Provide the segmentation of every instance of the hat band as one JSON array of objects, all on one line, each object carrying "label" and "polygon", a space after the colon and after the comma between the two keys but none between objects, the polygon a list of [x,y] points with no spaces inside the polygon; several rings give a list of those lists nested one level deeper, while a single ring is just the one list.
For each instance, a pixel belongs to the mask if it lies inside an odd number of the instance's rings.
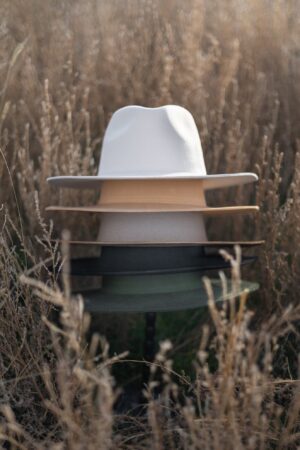
[{"label": "hat band", "polygon": [[184,273],[156,275],[119,276],[111,276],[103,278],[103,292],[108,294],[131,295],[156,294],[182,292],[199,289],[202,283],[201,278],[204,275],[200,272],[194,273]]},{"label": "hat band", "polygon": [[100,204],[110,204],[131,203],[146,204],[144,203],[158,204],[185,205],[206,206],[202,180],[113,180],[103,181],[101,192]]}]

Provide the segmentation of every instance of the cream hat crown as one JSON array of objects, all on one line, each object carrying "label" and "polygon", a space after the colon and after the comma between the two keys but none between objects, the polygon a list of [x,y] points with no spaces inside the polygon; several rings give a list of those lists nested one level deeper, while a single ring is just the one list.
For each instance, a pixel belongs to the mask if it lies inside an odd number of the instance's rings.
[{"label": "cream hat crown", "polygon": [[104,137],[101,161],[98,175],[107,178],[112,178],[117,176],[135,178],[140,177],[145,178],[188,177],[206,175],[206,170],[199,135],[192,115],[185,109],[179,106],[168,105],[160,108],[146,108],[138,106],[128,106],[117,111],[113,116],[109,124]]}]

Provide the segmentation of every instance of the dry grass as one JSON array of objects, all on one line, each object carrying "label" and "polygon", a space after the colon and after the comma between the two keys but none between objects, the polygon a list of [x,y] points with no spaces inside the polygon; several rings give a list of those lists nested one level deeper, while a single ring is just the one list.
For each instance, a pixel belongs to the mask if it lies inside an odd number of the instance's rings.
[{"label": "dry grass", "polygon": [[[110,373],[113,365],[125,358],[126,354],[109,358],[107,342],[95,334],[89,342],[84,337],[89,325],[89,317],[84,314],[80,298],[71,298],[68,278],[63,278],[63,291],[59,290],[54,280],[46,284],[39,281],[38,266],[28,275],[20,274],[12,250],[7,248],[11,271],[7,273],[8,284],[2,283],[1,350],[1,391],[2,395],[0,439],[17,449],[64,449],[99,449],[153,448],[158,450],[183,448],[194,449],[264,449],[269,448],[296,449],[299,441],[299,413],[300,407],[299,380],[273,376],[281,338],[295,331],[295,325],[300,318],[300,308],[291,306],[283,310],[281,315],[275,314],[258,329],[253,326],[253,313],[247,307],[247,294],[242,295],[237,304],[233,299],[218,310],[211,295],[209,280],[206,280],[212,326],[203,326],[195,364],[195,376],[192,380],[173,371],[168,353],[172,346],[168,341],[161,343],[159,352],[150,368],[150,380],[144,392],[146,402],[139,414],[116,415],[112,409],[119,394]],[[239,264],[233,260],[232,277],[235,284],[239,282]],[[60,321],[48,318],[55,308],[60,310]],[[211,355],[215,358],[215,370],[211,369]]]},{"label": "dry grass", "polygon": [[[0,186],[1,218],[0,285],[1,299],[0,361],[2,422],[1,439],[11,441],[11,448],[179,448],[236,449],[296,448],[299,443],[299,386],[297,380],[279,378],[286,356],[276,345],[285,342],[299,316],[297,308],[300,271],[300,158],[299,150],[300,84],[299,12],[297,0],[254,0],[250,2],[212,0],[101,0],[70,1],[3,0],[0,5]],[[251,187],[214,194],[209,200],[216,203],[257,202],[262,210],[255,223],[243,217],[213,227],[210,237],[266,238],[266,245],[251,276],[262,284],[253,321],[247,308],[229,312],[211,310],[215,332],[203,330],[194,383],[171,377],[165,344],[158,356],[159,366],[164,366],[159,399],[151,383],[148,388],[148,421],[113,416],[113,403],[117,393],[109,374],[111,364],[106,345],[94,339],[89,347],[84,337],[88,324],[79,302],[77,308],[71,307],[67,281],[62,295],[53,275],[45,273],[45,260],[59,264],[59,250],[37,240],[61,229],[64,222],[76,237],[86,237],[92,227],[97,235],[96,221],[88,226],[71,216],[57,218],[54,231],[39,215],[47,204],[58,202],[73,203],[78,193],[50,191],[44,180],[51,174],[95,174],[104,130],[113,111],[126,104],[157,106],[168,103],[180,104],[191,110],[199,128],[208,169],[211,173],[256,170],[261,177],[255,191]],[[53,325],[54,303],[64,308],[59,330]],[[214,352],[218,369],[212,372],[206,356]],[[83,193],[79,201],[92,201],[93,193]],[[32,281],[19,279],[24,270]]]}]

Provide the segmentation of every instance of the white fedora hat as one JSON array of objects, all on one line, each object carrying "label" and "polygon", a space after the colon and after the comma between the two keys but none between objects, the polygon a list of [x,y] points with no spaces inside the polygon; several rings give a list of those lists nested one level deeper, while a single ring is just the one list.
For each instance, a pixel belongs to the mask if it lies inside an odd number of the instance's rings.
[{"label": "white fedora hat", "polygon": [[204,190],[244,184],[257,181],[258,177],[253,173],[240,173],[207,175],[200,139],[196,125],[192,116],[185,108],[175,105],[168,105],[156,108],[149,108],[138,106],[128,106],[120,109],[113,114],[104,136],[98,176],[59,176],[47,178],[52,186],[74,188],[99,188],[102,181],[107,180],[124,180],[191,179],[202,180]]}]

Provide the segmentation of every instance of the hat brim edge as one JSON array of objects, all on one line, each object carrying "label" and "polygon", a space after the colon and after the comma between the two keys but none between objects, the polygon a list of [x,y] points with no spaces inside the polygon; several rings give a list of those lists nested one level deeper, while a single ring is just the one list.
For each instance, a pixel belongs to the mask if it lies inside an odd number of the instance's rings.
[{"label": "hat brim edge", "polygon": [[240,173],[228,174],[206,175],[179,173],[169,174],[153,176],[145,175],[141,176],[56,176],[47,178],[47,181],[51,186],[58,187],[84,189],[97,189],[101,187],[101,182],[112,180],[122,180],[126,181],[135,180],[181,180],[194,179],[203,181],[203,187],[205,190],[216,189],[225,187],[236,186],[255,182],[258,180],[258,176],[253,173]]},{"label": "hat brim edge", "polygon": [[[232,247],[237,245],[246,247],[250,247],[257,246],[265,244],[265,240],[247,241],[218,241],[188,242],[184,241],[180,242],[171,241],[167,242],[148,241],[142,242],[129,242],[119,241],[115,242],[95,241],[86,241],[70,240],[69,243],[71,245],[96,246],[116,246],[131,247],[156,246],[160,247],[179,246],[196,246],[211,247],[215,246],[220,247]],[[60,239],[51,239],[50,242],[61,244],[64,241]]]},{"label": "hat brim edge", "polygon": [[163,204],[159,203],[146,205],[145,203],[137,204],[104,204],[99,203],[98,205],[86,206],[50,206],[45,209],[48,212],[61,212],[94,213],[94,214],[101,213],[130,213],[134,214],[145,213],[165,213],[196,212],[211,216],[222,215],[249,214],[258,212],[260,208],[256,205],[250,205],[218,207],[203,207],[196,205],[183,205],[168,203],[170,204]]},{"label": "hat brim edge", "polygon": [[[101,289],[90,291],[82,291],[80,294],[84,300],[86,311],[92,312],[113,313],[111,312],[130,313],[161,312],[187,310],[206,307],[208,304],[208,296],[204,287],[204,286],[196,290],[184,291],[173,293],[151,294],[120,295],[103,293]],[[250,293],[259,289],[259,284],[254,282],[241,282],[240,289],[235,293],[229,292],[226,297],[223,294],[215,296],[215,302],[218,303],[222,301],[226,301],[233,297],[237,298],[247,289]],[[222,289],[220,280],[210,280],[213,286],[217,284],[219,289]]]},{"label": "hat brim edge", "polygon": [[[102,268],[98,269],[89,270],[88,264],[98,258],[75,258],[70,260],[71,267],[68,273],[72,276],[78,277],[87,276],[128,276],[169,274],[182,273],[200,272],[204,274],[208,272],[232,269],[231,268],[231,264],[220,255],[219,256],[219,260],[215,261],[213,265],[209,265],[210,261],[208,256],[206,265],[205,263],[205,257],[202,257],[202,262],[198,265],[194,264],[194,265],[184,267],[179,265],[175,266],[170,263],[169,267],[161,267],[156,269],[151,264],[147,270],[146,268],[146,264],[144,269],[131,268],[127,270],[111,270]],[[252,264],[257,260],[257,256],[242,256],[241,261],[241,266]]]}]

